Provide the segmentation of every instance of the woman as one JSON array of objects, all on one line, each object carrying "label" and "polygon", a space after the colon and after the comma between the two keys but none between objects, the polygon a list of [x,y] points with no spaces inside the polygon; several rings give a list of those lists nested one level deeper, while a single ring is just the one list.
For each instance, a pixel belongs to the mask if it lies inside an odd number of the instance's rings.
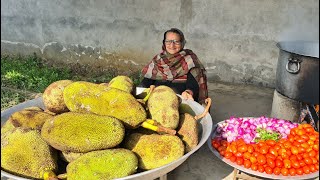
[{"label": "woman", "polygon": [[206,72],[204,67],[198,59],[196,55],[191,50],[187,49],[183,49],[186,42],[183,34],[180,30],[175,28],[171,28],[171,29],[165,32],[163,41],[162,52],[154,57],[151,62],[146,65],[142,70],[143,79],[140,86],[145,87],[150,87],[150,85],[156,85],[154,86],[165,85],[171,87],[177,94],[181,94],[183,98],[187,99],[191,99],[203,104],[206,98],[208,97]]}]

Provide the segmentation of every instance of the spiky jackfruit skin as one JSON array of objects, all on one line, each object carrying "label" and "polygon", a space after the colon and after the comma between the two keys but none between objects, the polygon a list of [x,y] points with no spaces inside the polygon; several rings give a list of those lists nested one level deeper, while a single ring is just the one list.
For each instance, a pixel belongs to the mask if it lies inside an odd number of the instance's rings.
[{"label": "spiky jackfruit skin", "polygon": [[116,146],[121,143],[124,137],[125,131],[123,124],[117,119],[113,117],[96,115],[97,114],[85,113],[67,112],[56,116],[50,120],[46,121],[43,126],[41,130],[41,135],[46,142],[56,149],[63,151],[80,152],[82,153],[97,150],[111,148]]},{"label": "spiky jackfruit skin", "polygon": [[118,149],[111,149],[91,152],[87,153],[73,161],[68,164],[67,169],[67,179],[70,180],[89,180],[87,179],[94,180],[106,180],[124,177],[135,173],[137,169],[138,165],[138,160],[136,156],[132,151],[125,149],[120,148]]},{"label": "spiky jackfruit skin", "polygon": [[46,120],[47,120],[53,117],[53,115],[43,111],[41,108],[37,107],[29,107],[24,109],[23,109],[12,114],[9,118],[1,128],[1,134],[11,130],[17,127],[21,127],[23,128],[41,130],[42,126]]},{"label": "spiky jackfruit skin", "polygon": [[178,98],[176,94],[170,87],[164,86],[157,86],[151,94],[149,98],[147,103],[150,114],[152,119],[158,122],[163,126],[168,128],[175,129],[177,128],[179,121],[179,102]]},{"label": "spiky jackfruit skin", "polygon": [[125,91],[125,92],[132,93],[134,89],[134,84],[130,77],[124,76],[117,76],[112,79],[111,80],[108,84],[108,86],[114,88]]},{"label": "spiky jackfruit skin", "polygon": [[179,125],[177,129],[177,135],[183,142],[185,146],[185,151],[186,153],[191,151],[191,150],[197,146],[199,139],[198,130],[198,126],[197,122],[192,115],[191,115],[187,113],[183,113],[185,114],[180,114],[180,118]]},{"label": "spiky jackfruit skin", "polygon": [[10,173],[20,176],[28,178],[32,178],[43,179],[43,174],[46,170],[57,171],[57,155],[54,149],[52,148],[42,139],[38,130],[28,130],[20,128],[15,128],[15,129],[1,136],[1,168]]},{"label": "spiky jackfruit skin", "polygon": [[178,136],[168,135],[164,135],[154,134],[146,135],[138,133],[133,133],[128,136],[125,141],[124,146],[125,148],[130,150],[134,152],[138,156],[139,162],[139,168],[146,170],[157,168],[172,162],[178,159],[184,155],[184,144]]},{"label": "spiky jackfruit skin", "polygon": [[146,120],[146,111],[139,102],[135,99],[133,95],[124,91],[115,88],[100,86],[96,84],[84,82],[74,82],[65,88],[64,93],[64,99],[66,104],[70,111],[79,112],[91,112],[100,115],[105,115],[114,117],[122,121],[127,128],[132,129],[137,128],[142,122]]},{"label": "spiky jackfruit skin", "polygon": [[73,82],[74,81],[68,80],[60,80],[50,84],[45,90],[42,96],[44,105],[48,110],[57,114],[58,114],[69,111],[69,110],[65,104],[64,101],[63,95],[63,91],[65,87]]}]

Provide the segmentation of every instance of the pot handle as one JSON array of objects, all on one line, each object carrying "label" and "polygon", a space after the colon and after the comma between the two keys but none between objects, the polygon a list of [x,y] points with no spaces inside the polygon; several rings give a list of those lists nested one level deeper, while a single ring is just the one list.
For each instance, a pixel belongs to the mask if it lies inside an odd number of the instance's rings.
[{"label": "pot handle", "polygon": [[[298,73],[300,69],[300,62],[302,62],[298,59],[289,58],[287,64],[286,63],[286,68],[287,72],[294,74]],[[290,64],[296,64],[297,68],[298,69],[290,69],[290,65],[289,67]]]}]

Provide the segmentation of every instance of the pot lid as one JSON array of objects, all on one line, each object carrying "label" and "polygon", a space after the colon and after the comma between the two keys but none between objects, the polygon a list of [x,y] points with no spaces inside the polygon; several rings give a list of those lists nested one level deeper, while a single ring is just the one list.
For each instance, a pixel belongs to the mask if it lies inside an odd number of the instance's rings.
[{"label": "pot lid", "polygon": [[282,50],[292,53],[300,55],[308,56],[312,57],[319,58],[319,42],[317,41],[284,41],[282,42],[278,42],[276,46]]}]

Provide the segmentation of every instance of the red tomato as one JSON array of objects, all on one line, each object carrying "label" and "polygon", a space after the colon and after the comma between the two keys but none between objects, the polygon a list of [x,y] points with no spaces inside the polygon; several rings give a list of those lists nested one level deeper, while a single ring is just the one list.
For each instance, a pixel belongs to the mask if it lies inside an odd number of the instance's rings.
[{"label": "red tomato", "polygon": [[259,148],[261,149],[258,151],[262,154],[267,154],[269,149],[267,146],[263,146]]},{"label": "red tomato", "polygon": [[281,172],[281,168],[277,167],[276,166],[273,170],[273,172],[275,175],[279,175]]},{"label": "red tomato", "polygon": [[258,165],[256,164],[252,164],[251,167],[252,170],[257,171],[258,169]]},{"label": "red tomato", "polygon": [[278,156],[278,153],[276,149],[274,148],[269,148],[269,153],[275,155],[273,156]]},{"label": "red tomato", "polygon": [[302,135],[306,134],[305,130],[301,129],[300,128],[297,132],[297,135],[301,136]]},{"label": "red tomato", "polygon": [[309,154],[309,157],[313,157],[317,155],[316,151],[315,150],[311,150],[308,154]]},{"label": "red tomato", "polygon": [[311,158],[309,157],[308,157],[304,159],[304,162],[308,165],[313,164],[313,162]]},{"label": "red tomato", "polygon": [[303,168],[302,168],[304,173],[307,174],[311,173],[310,172],[310,168],[307,166],[303,166]]},{"label": "red tomato", "polygon": [[317,163],[314,165],[316,170],[319,170],[319,164]]},{"label": "red tomato", "polygon": [[233,154],[230,152],[225,152],[225,153],[224,157],[228,159],[230,159],[230,158]]},{"label": "red tomato", "polygon": [[264,167],[262,165],[258,165],[258,171],[262,173],[265,171]]},{"label": "red tomato", "polygon": [[318,161],[315,157],[311,157],[312,161],[313,164],[317,164],[318,162]]},{"label": "red tomato", "polygon": [[266,157],[263,155],[258,155],[257,160],[257,162],[261,165],[267,164],[266,163]]},{"label": "red tomato", "polygon": [[273,147],[277,152],[279,149],[281,149],[281,146],[277,144]]},{"label": "red tomato", "polygon": [[257,158],[253,156],[250,157],[250,162],[253,164],[257,162]]},{"label": "red tomato", "polygon": [[249,153],[253,153],[254,151],[254,147],[252,145],[248,145],[247,150]]},{"label": "red tomato", "polygon": [[248,149],[247,145],[242,145],[238,147],[237,151],[242,153],[247,152]]},{"label": "red tomato", "polygon": [[291,164],[293,168],[300,168],[300,165],[298,160],[291,160]]},{"label": "red tomato", "polygon": [[268,153],[265,155],[267,159],[270,158],[270,159],[275,160],[276,158],[276,156],[272,154]]},{"label": "red tomato", "polygon": [[294,146],[291,146],[291,153],[295,155],[299,153],[299,151],[298,147]]},{"label": "red tomato", "polygon": [[296,155],[291,155],[289,158],[289,159],[291,162],[298,159]]},{"label": "red tomato", "polygon": [[316,172],[317,171],[314,165],[309,165],[310,170],[311,174],[312,172]]},{"label": "red tomato", "polygon": [[291,176],[295,176],[296,174],[296,169],[295,168],[291,168],[289,169],[289,173]]},{"label": "red tomato", "polygon": [[236,157],[243,157],[243,154],[240,152],[238,152],[234,154]]},{"label": "red tomato", "polygon": [[289,174],[289,170],[288,169],[283,167],[282,169],[281,167],[281,173],[283,176],[287,176]]},{"label": "red tomato", "polygon": [[303,175],[303,173],[304,173],[302,168],[297,168],[296,170],[296,174],[299,175]]},{"label": "red tomato", "polygon": [[276,159],[275,163],[276,167],[282,168],[283,166],[283,162],[281,160],[277,159]]},{"label": "red tomato", "polygon": [[312,150],[319,151],[319,144],[314,144],[312,148],[314,149]]},{"label": "red tomato", "polygon": [[233,154],[230,158],[231,163],[232,162],[235,162],[236,160],[236,158]]},{"label": "red tomato", "polygon": [[292,145],[290,141],[285,141],[287,142],[283,142],[285,143],[283,144],[286,149],[290,149]]},{"label": "red tomato", "polygon": [[250,168],[252,163],[251,162],[250,160],[245,159],[243,164],[245,168]]},{"label": "red tomato", "polygon": [[274,160],[270,158],[267,158],[267,165],[272,168],[274,168],[276,165]]},{"label": "red tomato", "polygon": [[271,167],[267,166],[264,168],[264,171],[268,174],[272,174],[273,173],[273,169]]},{"label": "red tomato", "polygon": [[236,159],[236,163],[239,165],[243,165],[244,160],[242,159],[244,158],[238,157]]},{"label": "red tomato", "polygon": [[266,144],[270,146],[274,146],[276,143],[276,141],[272,140],[266,140]]},{"label": "red tomato", "polygon": [[284,158],[283,163],[284,168],[288,168],[287,169],[291,168],[291,161],[289,159],[285,159]]}]

